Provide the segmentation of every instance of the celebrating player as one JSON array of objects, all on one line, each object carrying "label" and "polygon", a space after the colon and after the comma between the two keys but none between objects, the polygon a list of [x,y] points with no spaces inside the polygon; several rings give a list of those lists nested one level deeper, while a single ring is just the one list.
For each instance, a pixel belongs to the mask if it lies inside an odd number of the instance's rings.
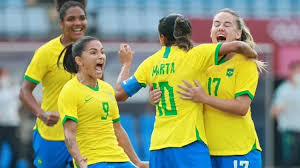
[{"label": "celebrating player", "polygon": [[[72,78],[71,74],[56,66],[57,60],[60,53],[64,48],[68,44],[75,41],[85,35],[87,24],[85,6],[85,0],[70,1],[64,2],[67,0],[57,0],[57,9],[59,13],[59,24],[63,32],[60,36],[51,40],[38,49],[36,51],[26,71],[23,84],[19,96],[21,100],[32,112],[37,118],[33,135],[34,160],[34,164],[36,167],[47,168],[65,168],[72,159],[65,146],[64,139],[63,129],[57,105],[58,96],[65,83]],[[43,93],[43,98],[41,107],[33,96],[32,92],[39,83],[42,83]]]},{"label": "celebrating player", "polygon": [[230,52],[242,52],[251,57],[257,57],[256,53],[246,43],[237,41],[229,43],[209,44],[204,44],[193,48],[193,44],[190,39],[192,30],[189,20],[178,14],[171,14],[160,19],[158,28],[160,40],[162,48],[143,62],[138,68],[133,76],[127,80],[132,58],[121,58],[122,67],[116,87],[116,96],[117,100],[125,100],[130,96],[134,95],[139,89],[147,85],[159,88],[162,92],[161,102],[156,106],[156,118],[154,128],[151,139],[150,154],[150,167],[154,168],[173,167],[202,167],[209,168],[211,165],[204,128],[202,108],[202,105],[189,101],[185,101],[179,98],[179,94],[176,93],[174,89],[179,82],[184,78],[192,79],[196,78],[203,81],[205,71],[209,66],[213,65],[215,61],[220,56]]}]

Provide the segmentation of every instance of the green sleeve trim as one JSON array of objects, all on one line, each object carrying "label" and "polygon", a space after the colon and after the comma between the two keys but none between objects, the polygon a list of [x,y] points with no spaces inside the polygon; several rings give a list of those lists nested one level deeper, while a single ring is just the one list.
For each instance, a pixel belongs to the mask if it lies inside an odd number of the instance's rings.
[{"label": "green sleeve trim", "polygon": [[116,123],[120,121],[120,118],[116,118],[118,119],[115,119],[114,118],[113,123]]},{"label": "green sleeve trim", "polygon": [[235,94],[235,98],[236,98],[242,95],[247,94],[250,98],[252,101],[254,97],[248,90],[244,91],[243,91]]},{"label": "green sleeve trim", "polygon": [[219,53],[220,47],[221,47],[223,43],[218,43],[215,51],[215,65],[219,65],[218,59],[219,57]]},{"label": "green sleeve trim", "polygon": [[140,86],[145,88],[147,85],[144,83],[140,83]]},{"label": "green sleeve trim", "polygon": [[165,52],[164,53],[163,58],[168,58],[168,57],[170,53],[171,47],[170,46],[166,46]]},{"label": "green sleeve trim", "polygon": [[41,83],[40,82],[26,75],[25,74],[24,79],[25,79],[37,85],[37,84]]},{"label": "green sleeve trim", "polygon": [[64,124],[67,120],[68,119],[72,120],[77,123],[78,123],[78,119],[74,117],[66,115],[63,120],[62,122],[63,126]]}]

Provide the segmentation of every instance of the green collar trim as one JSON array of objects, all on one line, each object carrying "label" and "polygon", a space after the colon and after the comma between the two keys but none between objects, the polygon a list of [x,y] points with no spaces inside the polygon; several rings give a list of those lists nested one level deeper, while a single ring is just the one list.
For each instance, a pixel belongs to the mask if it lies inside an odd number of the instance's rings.
[{"label": "green collar trim", "polygon": [[219,52],[220,48],[221,47],[223,43],[218,43],[215,51],[215,65],[219,65],[219,61],[218,60],[219,56]]},{"label": "green collar trim", "polygon": [[226,59],[226,55],[225,55],[219,60],[218,65],[219,65],[223,63],[224,63],[230,59]]},{"label": "green collar trim", "polygon": [[99,91],[99,87],[98,82],[96,88],[91,87],[93,86],[85,85],[86,86],[91,89],[95,91]]},{"label": "green collar trim", "polygon": [[168,58],[168,57],[170,53],[171,47],[170,46],[166,46],[165,52],[164,53],[163,58]]}]

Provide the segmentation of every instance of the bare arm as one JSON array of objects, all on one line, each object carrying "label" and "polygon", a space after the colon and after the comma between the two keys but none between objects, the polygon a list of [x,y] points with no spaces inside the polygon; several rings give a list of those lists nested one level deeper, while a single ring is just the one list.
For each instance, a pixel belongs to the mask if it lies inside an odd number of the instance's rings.
[{"label": "bare arm", "polygon": [[183,80],[186,86],[181,85],[177,85],[184,91],[176,91],[180,94],[182,94],[181,98],[187,100],[191,100],[195,102],[207,104],[215,108],[229,113],[239,115],[244,117],[247,113],[251,103],[251,100],[248,95],[242,95],[237,97],[237,98],[230,100],[221,99],[213,96],[207,95],[202,87],[197,80],[194,80],[196,86],[194,86],[187,81]]},{"label": "bare arm", "polygon": [[257,59],[258,57],[258,55],[256,51],[250,47],[247,43],[240,41],[233,41],[231,42],[226,42],[221,45],[219,52],[219,56],[221,56],[227,54],[231,52],[239,53],[245,55],[246,57],[251,58]]},{"label": "bare arm", "polygon": [[52,126],[56,124],[58,122],[59,118],[59,113],[55,111],[47,112],[47,113],[43,111],[38,103],[34,97],[32,93],[36,86],[37,85],[33,83],[26,80],[25,79],[20,90],[19,97],[23,104],[29,108],[35,116],[39,118],[48,126]]},{"label": "bare arm", "polygon": [[80,152],[78,145],[76,141],[76,135],[77,123],[73,121],[68,119],[64,124],[64,129],[65,143],[69,152],[75,161],[76,164],[81,168],[87,168],[87,158],[83,158]]},{"label": "bare arm", "polygon": [[115,134],[119,143],[119,147],[120,145],[124,150],[126,154],[127,154],[131,161],[133,163],[139,168],[147,168],[149,167],[149,163],[147,162],[142,162],[138,157],[133,148],[131,144],[128,136],[126,132],[122,126],[121,126],[120,122],[117,122],[113,124],[115,132]]},{"label": "bare arm", "polygon": [[121,70],[118,77],[115,88],[115,97],[117,101],[125,101],[128,97],[128,96],[124,90],[121,85],[122,84],[120,83],[129,78],[129,74],[131,67],[132,60],[134,52],[131,49],[129,45],[125,44],[121,44],[119,52],[120,61],[122,65]]}]

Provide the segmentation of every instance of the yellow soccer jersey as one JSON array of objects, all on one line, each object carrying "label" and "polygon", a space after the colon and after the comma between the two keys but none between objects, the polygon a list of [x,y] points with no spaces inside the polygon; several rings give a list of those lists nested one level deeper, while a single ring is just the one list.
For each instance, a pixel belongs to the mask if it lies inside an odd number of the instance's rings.
[{"label": "yellow soccer jersey", "polygon": [[88,86],[81,84],[75,76],[74,78],[65,85],[60,94],[58,102],[59,110],[63,115],[63,124],[67,119],[71,119],[77,123],[76,138],[77,144],[79,145],[79,149],[82,156],[88,158],[88,165],[100,162],[124,162],[129,161],[129,159],[122,148],[118,144],[117,138],[116,138],[113,126],[113,122],[119,122],[120,119],[119,112],[113,88],[106,82],[99,80],[97,88],[92,88]]},{"label": "yellow soccer jersey", "polygon": [[161,101],[156,106],[156,115],[154,129],[152,134],[150,150],[156,150],[169,147],[181,147],[197,140],[201,140],[206,144],[206,139],[204,130],[203,115],[203,108],[202,104],[193,103],[192,101],[187,101],[180,99],[180,95],[175,91],[178,90],[177,85],[181,83],[183,78],[189,80],[197,79],[202,82],[205,78],[205,72],[208,67],[214,64],[214,59],[218,54],[221,44],[204,44],[196,47],[187,52],[180,49],[176,46],[168,47],[163,47],[153,55],[145,60],[138,68],[134,75],[140,84],[149,85],[160,89],[162,93]]},{"label": "yellow soccer jersey", "polygon": [[[64,47],[60,41],[61,36],[60,36],[50,41],[38,49],[36,51],[26,71],[24,78],[29,81],[33,83],[37,84],[41,82],[43,90],[43,97],[41,107],[45,112],[54,111],[58,111],[57,102],[58,96],[65,83],[72,78],[71,74],[67,72],[62,68],[57,68],[57,60],[60,54]],[[63,129],[62,124],[57,124],[51,127],[49,127],[43,123],[40,119],[36,119],[36,126],[40,134],[44,139],[49,140],[60,141],[64,140]],[[62,64],[62,57],[60,64]],[[59,120],[58,123],[62,123]]]},{"label": "yellow soccer jersey", "polygon": [[[251,111],[250,107],[246,115],[247,116],[239,116],[225,112],[223,112],[208,105],[204,105],[204,116],[205,128],[210,154],[218,156],[233,155],[243,155],[249,153],[254,146],[257,150],[261,150],[253,122],[251,116]],[[207,93],[212,96],[215,96],[222,99],[233,99],[241,95],[247,94],[252,99],[254,98],[258,80],[258,73],[256,63],[247,59],[241,55],[236,54],[231,60],[218,62],[216,65],[209,67],[206,73],[207,77]]]}]

